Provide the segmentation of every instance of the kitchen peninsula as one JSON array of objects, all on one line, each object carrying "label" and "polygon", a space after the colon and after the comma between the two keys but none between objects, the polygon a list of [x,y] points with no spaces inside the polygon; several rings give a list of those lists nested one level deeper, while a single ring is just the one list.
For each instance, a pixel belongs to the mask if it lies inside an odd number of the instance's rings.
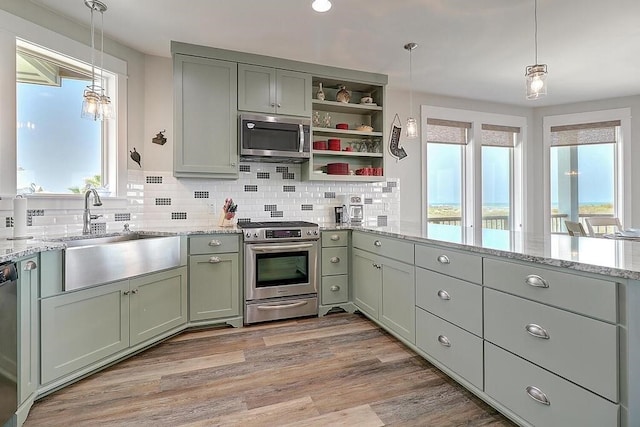
[{"label": "kitchen peninsula", "polygon": [[[326,314],[333,306],[361,312],[458,382],[521,425],[637,425],[640,377],[634,362],[640,358],[640,317],[632,308],[640,306],[640,244],[632,241],[552,235],[547,237],[505,232],[502,238],[474,246],[431,239],[408,227],[338,227],[327,225],[320,229],[329,242],[334,233],[348,234],[349,267],[348,276],[349,290],[343,300],[330,298],[331,288],[321,287],[320,314]],[[0,243],[1,261],[22,259],[62,249],[64,241],[13,242]],[[172,231],[188,238],[224,234],[230,237],[240,233],[240,229],[215,227],[211,229]],[[56,389],[39,381],[30,401]],[[82,377],[72,374],[57,382],[58,388]],[[194,322],[186,321],[171,334],[193,326]],[[163,230],[148,230],[143,233],[168,234]],[[152,339],[142,345],[151,345],[159,340]],[[96,371],[101,366],[99,362],[91,368]],[[20,416],[25,418],[29,405]],[[118,353],[120,359],[128,353]]]}]

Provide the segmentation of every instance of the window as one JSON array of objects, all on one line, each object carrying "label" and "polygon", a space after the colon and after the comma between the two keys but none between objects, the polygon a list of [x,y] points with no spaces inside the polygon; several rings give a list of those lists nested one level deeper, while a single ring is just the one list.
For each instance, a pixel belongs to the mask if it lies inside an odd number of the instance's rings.
[{"label": "window", "polygon": [[465,243],[482,242],[486,247],[513,248],[513,240],[508,231],[521,229],[523,192],[521,168],[522,134],[520,130],[526,123],[526,118],[424,106],[422,121],[427,124],[423,134],[423,175],[426,179],[424,228],[429,238]]},{"label": "window", "polygon": [[545,233],[567,233],[563,221],[570,220],[584,222],[585,218],[591,216],[616,216],[626,228],[634,225],[625,223],[625,219],[631,220],[631,170],[630,166],[631,152],[630,136],[631,132],[631,108],[616,109],[543,117],[544,157],[544,220],[543,225]]},{"label": "window", "polygon": [[551,126],[550,169],[551,197],[550,226],[551,232],[566,233],[565,220],[584,223],[585,217],[617,216],[616,177],[617,173],[616,146],[619,139],[621,120],[567,125]]},{"label": "window", "polygon": [[[104,122],[87,120],[80,117],[83,91],[92,79],[87,65],[21,41],[17,48],[16,68],[17,96],[17,192],[24,194],[70,194],[82,192],[87,186],[104,187],[113,186],[112,178],[115,171],[108,161],[108,145],[115,142],[115,138],[109,138]],[[107,92],[112,85],[116,76],[105,72],[104,77]]]}]

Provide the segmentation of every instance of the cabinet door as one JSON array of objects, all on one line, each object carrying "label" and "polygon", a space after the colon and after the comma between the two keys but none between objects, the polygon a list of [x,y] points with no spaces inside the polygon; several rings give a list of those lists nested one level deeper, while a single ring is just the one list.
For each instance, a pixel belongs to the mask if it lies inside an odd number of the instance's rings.
[{"label": "cabinet door", "polygon": [[176,54],[174,60],[175,120],[174,167],[174,175],[178,177],[207,177],[229,179],[238,179],[237,116],[237,63]]},{"label": "cabinet door", "polygon": [[19,275],[18,292],[18,387],[19,403],[23,403],[37,389],[39,377],[39,332],[38,299],[39,275],[38,264],[39,260],[37,255],[20,260],[18,264]]},{"label": "cabinet door", "polygon": [[312,96],[311,91],[312,85],[310,75],[303,73],[285,70],[276,70],[276,77],[277,84],[276,97],[276,111],[280,114],[292,115],[310,117],[312,113]]},{"label": "cabinet door", "polygon": [[411,342],[415,344],[415,270],[414,266],[388,259],[382,259],[382,288],[380,321],[390,329]]},{"label": "cabinet door", "polygon": [[130,280],[130,322],[131,346],[135,345],[186,323],[187,319],[187,301],[186,266],[176,269],[148,275]]},{"label": "cabinet door", "polygon": [[190,306],[189,317],[190,321],[216,319],[240,315],[239,257],[238,253],[229,253],[225,254],[189,256],[189,290]]},{"label": "cabinet door", "polygon": [[54,297],[42,299],[40,304],[41,312],[41,383],[45,384],[65,375],[89,365],[99,360],[124,349],[129,346],[129,298],[125,295],[129,290],[129,281],[121,281],[82,290],[63,294]]},{"label": "cabinet door", "polygon": [[243,64],[238,64],[238,109],[244,111],[248,111],[270,113],[276,112],[276,70],[273,68]]},{"label": "cabinet door", "polygon": [[376,319],[379,317],[379,302],[382,290],[382,273],[381,266],[377,261],[377,257],[360,250],[354,248],[352,256],[354,304],[363,312]]}]

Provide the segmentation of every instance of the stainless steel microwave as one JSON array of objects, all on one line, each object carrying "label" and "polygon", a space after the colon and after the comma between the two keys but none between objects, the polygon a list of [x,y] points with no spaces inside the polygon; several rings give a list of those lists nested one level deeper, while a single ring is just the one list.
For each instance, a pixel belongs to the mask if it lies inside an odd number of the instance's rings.
[{"label": "stainless steel microwave", "polygon": [[240,126],[239,136],[240,140],[240,159],[246,161],[283,162],[292,163],[301,163],[307,161],[310,156],[310,119],[275,115],[241,114],[239,118]]}]

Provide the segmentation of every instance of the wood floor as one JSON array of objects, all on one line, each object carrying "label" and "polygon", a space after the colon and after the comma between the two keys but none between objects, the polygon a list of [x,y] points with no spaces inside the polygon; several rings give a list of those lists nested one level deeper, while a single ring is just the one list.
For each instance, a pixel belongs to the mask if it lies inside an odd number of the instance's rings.
[{"label": "wood floor", "polygon": [[264,324],[241,328],[216,328],[185,333],[42,399],[35,403],[24,427],[50,426],[391,426],[513,426],[508,420],[361,315],[338,313],[323,317]]}]

